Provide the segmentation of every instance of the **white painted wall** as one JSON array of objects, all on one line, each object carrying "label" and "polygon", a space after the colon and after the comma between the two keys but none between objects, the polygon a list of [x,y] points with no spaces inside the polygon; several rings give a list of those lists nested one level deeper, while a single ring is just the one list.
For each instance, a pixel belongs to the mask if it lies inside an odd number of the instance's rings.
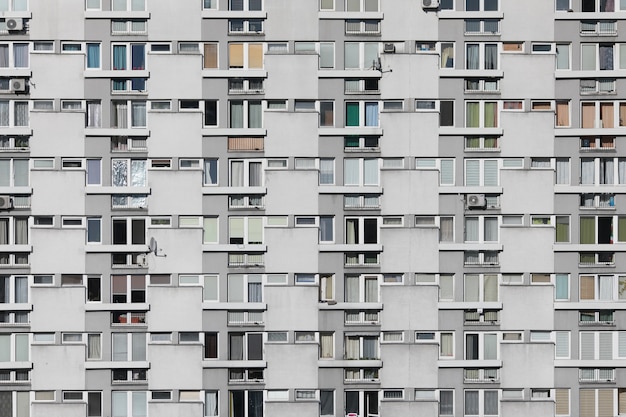
[{"label": "white painted wall", "polygon": [[31,405],[31,410],[30,417],[84,417],[87,412],[87,403],[51,403],[33,402]]},{"label": "white painted wall", "polygon": [[[61,2],[39,1],[30,1],[29,9],[32,13],[32,18],[29,24],[29,34],[31,39],[41,39],[50,40],[54,39],[73,40],[77,40],[84,39],[84,24],[82,24],[84,16],[85,4],[83,0],[65,0]],[[82,22],[78,25],[76,22]]]},{"label": "white painted wall", "polygon": [[302,417],[319,417],[319,402],[315,401],[310,402],[297,402],[293,403],[279,402],[266,402],[264,411],[266,416],[279,417],[291,417],[295,416]]},{"label": "white painted wall", "polygon": [[[268,99],[284,99],[288,97],[293,97],[299,99],[314,99],[318,98],[318,66],[319,56],[316,54],[299,54],[295,55],[281,54],[265,54],[265,69],[267,70],[268,76],[264,84],[265,97]],[[291,16],[283,20],[283,23],[291,20]],[[301,10],[294,14],[302,14]],[[303,39],[300,36],[295,39]]]},{"label": "white painted wall", "polygon": [[319,288],[316,284],[315,286],[297,286],[293,287],[277,286],[264,286],[264,294],[267,305],[265,331],[283,331],[286,329],[309,331],[318,328],[319,292]]},{"label": "white painted wall", "polygon": [[[439,407],[437,401],[406,401],[406,396],[404,401],[383,401],[380,405],[380,414],[384,416],[388,415],[391,416],[409,416],[432,417],[439,417]],[[410,393],[408,398],[411,398]],[[405,396],[407,395],[405,390]]]},{"label": "white painted wall", "polygon": [[[317,189],[318,185],[319,170],[288,171],[276,170],[265,170],[266,175],[265,180],[267,188],[267,194],[265,198],[266,208],[265,213],[268,215],[280,215],[293,214],[297,215],[318,214],[319,210],[318,202],[319,194],[310,191]],[[316,237],[313,243],[317,243],[318,238]]]},{"label": "white painted wall", "polygon": [[188,265],[191,269],[186,272],[193,273],[200,273],[205,271],[198,270],[202,264],[202,228],[165,229],[151,228],[148,231],[148,238],[153,237],[157,240],[159,248],[163,250],[162,254],[168,255],[156,257],[152,253],[148,257],[149,272],[158,273],[177,273],[186,271],[181,271],[181,265]]},{"label": "white painted wall", "polygon": [[[198,416],[203,415],[204,409],[204,404],[201,402],[152,402],[148,401],[148,414],[152,417],[170,417],[174,415],[179,415]],[[223,397],[219,399],[223,401]]]},{"label": "white painted wall", "polygon": [[151,157],[163,158],[164,157],[192,157],[202,155],[202,113],[198,112],[168,113],[149,112],[148,116],[151,135],[148,139],[149,148],[148,155]]},{"label": "white painted wall", "polygon": [[[31,228],[30,235],[33,251],[39,255],[30,257],[31,273],[82,273],[85,269],[85,249],[86,233],[84,229],[77,229],[73,230],[63,229],[37,229]],[[49,210],[46,214],[50,214]]]},{"label": "white painted wall", "polygon": [[389,344],[385,344],[380,347],[381,356],[384,366],[380,371],[380,376],[381,386],[386,387],[401,387],[432,388],[438,386],[438,368],[437,364],[439,349],[438,344],[413,344],[409,345]]},{"label": "white painted wall", "polygon": [[[381,170],[381,182],[384,192],[381,198],[381,215],[396,215],[405,213],[418,214],[425,214],[432,215],[439,212],[439,171],[435,170]],[[414,163],[414,161],[405,161],[405,164]]]},{"label": "white painted wall", "polygon": [[[31,388],[34,390],[55,390],[61,387],[67,390],[81,390],[85,388],[85,363],[86,347],[84,344],[78,345],[31,345],[31,359],[33,363],[33,368],[31,372]],[[51,331],[65,329],[64,327],[50,327]]]},{"label": "white painted wall", "polygon": [[501,242],[505,250],[500,253],[500,257],[501,273],[511,272],[516,273],[528,271],[529,267],[529,262],[532,262],[532,268],[534,272],[548,273],[554,271],[554,254],[552,250],[554,240],[555,232],[554,228],[529,228],[500,228],[500,235]]},{"label": "white painted wall", "polygon": [[[554,328],[554,309],[553,311],[554,287],[551,285],[534,285],[528,286],[506,285],[500,285],[500,299],[504,306],[500,314],[501,330],[519,330],[523,329],[540,330],[550,330]],[[533,300],[530,306],[528,300]]]},{"label": "white painted wall", "polygon": [[[84,156],[85,132],[84,134],[85,112],[30,112],[30,126],[33,131],[33,136],[29,142],[31,153],[31,157],[48,157],[56,155],[66,157],[73,157]],[[109,141],[109,138],[102,138],[103,141]],[[53,95],[47,96],[47,98],[54,97]],[[84,178],[80,178],[83,179],[82,185],[84,185]],[[75,97],[62,95],[64,97]]]},{"label": "white painted wall", "polygon": [[[554,416],[554,402],[549,400],[545,401],[525,401],[502,401],[500,404],[500,414],[509,417],[546,416]],[[572,409],[576,409],[577,405],[571,405]],[[535,385],[530,385],[533,386],[539,386]]]},{"label": "white painted wall", "polygon": [[[174,389],[185,389],[187,390],[202,389],[202,376],[203,370],[201,362],[202,356],[202,344],[188,345],[177,345],[149,344],[147,353],[150,360],[150,367],[148,383],[149,389],[162,389],[166,387]],[[185,321],[180,319],[186,316],[179,315],[179,321]]]},{"label": "white painted wall", "polygon": [[383,229],[380,231],[381,241],[385,252],[380,256],[381,271],[393,271],[428,272],[438,273],[439,263],[439,255],[438,248],[439,232],[438,228],[415,228],[411,229]]},{"label": "white painted wall", "polygon": [[554,24],[555,6],[553,2],[542,0],[529,0],[524,2],[510,1],[505,1],[501,2],[500,7],[505,17],[510,16],[516,17],[512,19],[506,19],[500,27],[502,41],[541,41],[546,42],[554,39]]},{"label": "white painted wall", "polygon": [[267,13],[267,18],[264,24],[264,29],[267,39],[277,39],[286,40],[290,39],[303,40],[318,40],[320,35],[318,21],[310,17],[318,15],[319,5],[317,0],[299,0],[296,2],[292,0],[273,0],[265,2],[264,9]]},{"label": "white painted wall", "polygon": [[554,387],[554,343],[500,343],[500,349],[501,357],[503,364],[501,371],[501,388],[513,388],[528,387],[545,388]]},{"label": "white painted wall", "polygon": [[[75,332],[80,332],[85,331],[85,287],[64,287],[60,288],[48,287],[31,288],[31,296],[32,304],[36,306],[30,314],[31,326],[31,331],[36,332],[64,331]],[[84,359],[84,351],[80,358],[82,362]]]},{"label": "white painted wall", "polygon": [[[265,256],[265,268],[266,272],[276,272],[283,273],[286,271],[304,271],[308,272],[317,271],[319,267],[318,262],[319,253],[318,246],[318,228],[299,228],[295,229],[277,228],[265,228],[265,238],[268,250]],[[288,242],[287,246],[284,242]]]},{"label": "white painted wall", "polygon": [[[198,52],[197,54],[178,54],[174,55],[162,54],[148,54],[146,67],[150,72],[150,77],[147,83],[147,87],[150,99],[202,99],[202,78],[203,56]],[[177,39],[190,40],[199,39],[199,37],[185,38],[180,32],[177,36],[163,39]],[[194,25],[187,24],[184,26],[194,29]],[[204,45],[200,43],[200,52],[203,52]],[[178,46],[174,43],[171,47],[175,50]],[[154,20],[150,18],[149,25],[153,24]],[[171,4],[168,2],[159,2],[158,4]],[[150,128],[155,128],[150,120]],[[171,22],[176,20],[168,17]],[[149,32],[152,33],[152,27]]]},{"label": "white painted wall", "polygon": [[[202,287],[177,287],[155,286],[148,286],[147,293],[147,299],[150,300],[150,309],[147,313],[146,318],[150,331],[170,331],[173,329],[180,331],[202,331]],[[198,363],[202,357],[199,355]]]},{"label": "white painted wall", "polygon": [[[549,169],[511,170],[503,169],[500,172],[501,184],[504,190],[501,196],[501,209],[503,213],[520,214],[524,213],[537,214],[554,214],[554,182],[555,174],[554,170]],[[508,190],[515,190],[514,193]]]},{"label": "white painted wall", "polygon": [[438,29],[438,19],[435,11],[424,11],[421,7],[421,2],[409,0],[394,0],[393,2],[383,3],[381,11],[384,13],[384,18],[381,24],[381,32],[385,34],[385,39],[394,40],[400,40],[411,39],[422,40],[437,39]]},{"label": "white painted wall", "polygon": [[553,142],[554,134],[554,112],[501,112],[501,124],[504,134],[500,141],[501,157],[519,157],[520,155],[529,156],[546,157],[554,155],[554,146]]},{"label": "white painted wall", "polygon": [[[30,79],[30,86],[29,90],[31,98],[35,99],[42,98],[48,99],[59,97],[66,99],[79,99],[85,97],[84,88],[85,82],[76,82],[82,79],[86,65],[86,59],[84,54],[54,54],[30,53],[30,64],[33,76]],[[81,127],[81,124],[66,124],[58,123],[66,128],[72,128]],[[50,128],[59,128],[53,124],[45,124]],[[65,24],[69,27],[82,26],[74,24]],[[52,36],[35,39],[55,39]],[[34,24],[34,18],[30,26],[32,30]],[[61,38],[71,40],[81,38]],[[50,2],[39,2],[39,4],[47,4]]]},{"label": "white painted wall", "polygon": [[[386,285],[381,287],[381,298],[384,308],[380,314],[381,330],[397,330],[416,329],[433,330],[438,329],[438,297],[439,288],[437,285],[427,286],[423,285],[417,286],[400,286]],[[405,339],[411,336],[405,334]],[[410,277],[405,276],[405,279],[410,279]]]},{"label": "white painted wall", "polygon": [[[438,97],[439,77],[439,62],[440,58],[438,54],[410,54],[397,53],[393,54],[381,54],[381,66],[384,72],[380,81],[381,99],[397,99],[405,97],[433,98]],[[384,39],[394,39],[391,34],[386,34]],[[400,13],[407,14],[406,10],[397,9]],[[414,38],[406,38],[406,34],[401,39],[416,39]],[[423,38],[416,37],[420,40],[427,40]],[[387,19],[383,19],[383,25]],[[400,29],[404,30],[407,28],[403,27]]]},{"label": "white painted wall", "polygon": [[147,2],[150,13],[149,27],[151,40],[176,40],[191,41],[201,39],[201,26],[199,23],[193,24],[189,17],[199,15],[201,6],[193,2],[173,2],[151,1]]},{"label": "white painted wall", "polygon": [[[203,174],[201,169],[197,170],[186,170],[178,171],[174,173],[169,170],[150,170],[148,173],[148,183],[151,189],[151,193],[148,199],[148,206],[151,214],[162,215],[168,215],[174,213],[182,215],[198,215],[200,206],[202,208],[202,190]],[[203,163],[201,160],[201,167]]]},{"label": "white painted wall", "polygon": [[[503,98],[519,99],[530,98],[548,99],[554,97],[555,83],[554,78],[545,76],[545,74],[554,73],[556,59],[554,54],[533,54],[529,55],[517,54],[501,54],[501,67],[506,76],[501,79],[500,89]],[[500,26],[504,27],[508,27],[509,20]],[[527,39],[529,38],[520,38],[519,32],[515,40]],[[526,48],[531,48],[530,42],[526,42]]]},{"label": "white painted wall", "polygon": [[[265,356],[268,365],[265,371],[265,385],[266,389],[286,388],[290,387],[298,388],[307,387],[316,387],[318,383],[318,376],[317,359],[319,355],[319,347],[318,343],[300,343],[296,344],[265,344]],[[286,385],[288,380],[288,387]]]},{"label": "white painted wall", "polygon": [[264,122],[267,127],[267,135],[264,140],[264,153],[266,157],[283,157],[290,155],[301,157],[314,157],[319,155],[319,138],[318,133],[319,113],[315,111],[311,112],[282,112],[266,111],[264,114]]}]

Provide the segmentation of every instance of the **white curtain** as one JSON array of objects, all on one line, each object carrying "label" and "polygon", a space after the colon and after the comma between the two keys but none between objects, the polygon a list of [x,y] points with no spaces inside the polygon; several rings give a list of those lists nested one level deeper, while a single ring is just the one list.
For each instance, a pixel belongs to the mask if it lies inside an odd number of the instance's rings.
[{"label": "white curtain", "polygon": [[360,181],[359,180],[359,159],[353,158],[344,159],[344,185],[359,185]]},{"label": "white curtain", "polygon": [[485,69],[498,69],[498,51],[497,53],[498,46],[495,44],[486,44],[485,47]]},{"label": "white curtain", "polygon": [[626,184],[626,159],[620,158],[618,161],[618,178],[619,184]]},{"label": "white curtain", "polygon": [[360,353],[360,337],[348,336],[345,341],[345,359],[359,359]]},{"label": "white curtain", "polygon": [[493,360],[497,359],[497,338],[496,334],[484,334],[484,360]]},{"label": "white curtain", "polygon": [[15,102],[15,110],[14,119],[15,117],[14,124],[16,126],[28,126],[29,122],[29,115],[28,102]]},{"label": "white curtain", "polygon": [[126,103],[114,103],[114,116],[115,118],[113,122],[113,127],[120,128],[128,128],[128,108]]},{"label": "white curtain", "polygon": [[146,102],[132,102],[132,127],[146,127]]},{"label": "white curtain", "polygon": [[131,163],[131,178],[130,176],[131,183],[130,185],[134,187],[139,187],[146,186],[146,160],[132,160]]},{"label": "white curtain", "polygon": [[101,334],[88,334],[88,359],[101,359]]},{"label": "white curtain", "polygon": [[146,361],[146,333],[132,333],[132,356],[131,360],[136,361]]},{"label": "white curtain", "polygon": [[127,391],[112,391],[112,417],[127,417]]},{"label": "white curtain", "polygon": [[347,276],[345,279],[345,302],[359,302],[359,276]]},{"label": "white curtain", "polygon": [[13,44],[14,60],[14,66],[17,68],[27,68],[29,65],[29,55],[28,48],[29,50],[29,45],[25,43],[24,44],[20,43],[20,44]]},{"label": "white curtain", "polygon": [[453,339],[452,334],[448,333],[442,333],[440,337],[440,355],[443,356],[452,356],[453,354]]},{"label": "white curtain", "polygon": [[243,177],[244,165],[242,161],[231,161],[231,186],[243,186]]},{"label": "white curtain", "polygon": [[363,163],[364,177],[364,185],[378,185],[379,181],[379,164],[378,159],[364,159]]},{"label": "white curtain", "polygon": [[230,106],[230,128],[244,128],[243,121],[244,111],[243,102],[239,101],[231,101]]},{"label": "white curtain", "polygon": [[479,415],[479,391],[465,391],[465,406],[464,415]]},{"label": "white curtain", "polygon": [[600,275],[599,278],[599,300],[613,300],[613,275]]},{"label": "white curtain", "polygon": [[113,346],[112,359],[114,361],[124,361],[128,360],[127,334],[121,333],[114,333],[111,335],[112,339],[112,348]]},{"label": "white curtain", "polygon": [[465,218],[465,241],[470,242],[477,242],[479,239],[479,219],[474,217],[470,218]]},{"label": "white curtain", "polygon": [[322,358],[333,358],[333,334],[320,334],[320,347],[321,351],[320,356]]},{"label": "white curtain", "polygon": [[468,275],[470,274],[464,276],[464,301],[475,302],[479,301],[479,276],[474,274]]},{"label": "white curtain", "polygon": [[86,122],[87,127],[101,127],[101,103],[96,101],[89,101],[87,104],[87,124]]},{"label": "white curtain", "polygon": [[205,415],[208,416],[218,416],[218,412],[217,393],[216,391],[208,391],[206,392],[205,403]]},{"label": "white curtain", "polygon": [[600,158],[600,184],[614,184],[614,160],[611,158]]},{"label": "white curtain", "polygon": [[475,44],[468,44],[466,50],[466,69],[479,69],[479,45]]},{"label": "white curtain", "polygon": [[248,128],[262,128],[262,106],[260,101],[255,101],[253,102],[249,102],[248,109]]},{"label": "white curtain", "polygon": [[467,160],[465,167],[465,186],[480,186],[480,161],[476,160]]},{"label": "white curtain", "polygon": [[484,391],[484,415],[498,415],[498,392],[494,390]]},{"label": "white curtain", "polygon": [[484,275],[484,302],[493,302],[498,301],[498,275]]},{"label": "white curtain", "polygon": [[498,161],[494,160],[484,160],[484,186],[498,186]]},{"label": "white curtain", "polygon": [[377,277],[365,278],[365,302],[378,302],[378,281]]},{"label": "white curtain", "polygon": [[494,217],[485,217],[484,220],[484,240],[490,242],[498,242],[498,219]]},{"label": "white curtain", "polygon": [[1,219],[0,220],[0,244],[8,244],[9,242],[9,219],[5,218]]},{"label": "white curtain", "polygon": [[595,166],[594,159],[590,158],[581,159],[581,175],[580,180],[582,185],[590,184],[594,184],[595,180]]},{"label": "white curtain", "polygon": [[359,244],[359,240],[358,219],[346,219],[346,244]]},{"label": "white curtain", "polygon": [[[326,184],[334,184],[334,159],[320,159],[320,176],[319,181],[321,185]],[[626,163],[625,166],[626,168]]]},{"label": "white curtain", "polygon": [[255,186],[262,186],[262,174],[263,174],[261,162],[249,162],[249,180],[248,185],[252,187]]},{"label": "white curtain", "polygon": [[556,184],[569,184],[569,159],[558,158],[556,161]]},{"label": "white curtain", "polygon": [[147,416],[147,393],[144,391],[132,391],[132,417],[143,417]]}]

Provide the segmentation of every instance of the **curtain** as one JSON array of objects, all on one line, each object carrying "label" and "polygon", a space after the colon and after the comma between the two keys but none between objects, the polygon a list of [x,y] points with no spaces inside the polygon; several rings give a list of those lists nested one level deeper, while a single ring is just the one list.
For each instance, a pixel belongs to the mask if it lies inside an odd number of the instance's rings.
[{"label": "curtain", "polygon": [[615,0],[601,0],[600,5],[600,11],[603,12],[614,12],[615,10]]},{"label": "curtain", "polygon": [[569,216],[556,216],[556,242],[569,242]]},{"label": "curtain", "polygon": [[255,302],[262,302],[262,283],[260,282],[249,282],[248,285],[248,302],[254,303]]},{"label": "curtain", "polygon": [[128,108],[126,102],[118,102],[113,104],[114,108],[113,116],[114,118],[113,123],[113,127],[120,128],[128,128]]},{"label": "curtain", "polygon": [[614,184],[614,162],[613,158],[600,158],[599,162],[600,168],[600,176],[599,180],[600,184]]},{"label": "curtain", "polygon": [[363,337],[363,359],[378,359],[379,355],[378,354],[378,337]]},{"label": "curtain", "polygon": [[9,66],[9,45],[3,44],[1,45],[0,46],[0,67],[4,68],[8,68]]},{"label": "curtain", "polygon": [[330,300],[334,299],[334,294],[333,277],[332,275],[320,276],[320,300]]},{"label": "curtain", "polygon": [[101,103],[98,101],[88,101],[87,104],[87,124],[86,122],[87,127],[101,127]]},{"label": "curtain", "polygon": [[464,301],[469,302],[476,302],[480,301],[479,298],[479,276],[474,274],[468,274],[464,276]]},{"label": "curtain", "polygon": [[464,411],[465,415],[479,415],[479,391],[465,391],[465,407]]},{"label": "curtain", "polygon": [[262,186],[263,175],[262,166],[262,162],[249,162],[249,172],[248,185],[251,187],[258,186]]},{"label": "curtain", "polygon": [[374,278],[365,278],[365,302],[378,302],[378,280],[375,276]]},{"label": "curtain", "polygon": [[205,398],[205,416],[218,416],[218,412],[217,393],[216,391],[207,391]]},{"label": "curtain", "polygon": [[113,45],[113,70],[127,70],[126,53],[126,45]]},{"label": "curtain", "polygon": [[320,185],[327,184],[334,184],[334,159],[320,159],[319,164],[320,162],[320,177],[319,179]]},{"label": "curtain", "polygon": [[114,391],[111,393],[112,397],[112,417],[127,417],[127,391]]},{"label": "curtain", "polygon": [[87,43],[87,68],[100,68],[100,44],[94,43]]},{"label": "curtain", "polygon": [[360,182],[359,177],[359,159],[353,158],[345,158],[344,161],[344,185],[359,185]]},{"label": "curtain", "polygon": [[378,159],[363,159],[363,165],[364,185],[378,185],[379,181],[379,164]]},{"label": "curtain", "polygon": [[377,64],[379,53],[379,44],[374,42],[368,42],[364,44],[364,53],[362,67],[364,69],[373,69]]},{"label": "curtain", "polygon": [[600,70],[613,70],[615,66],[613,65],[614,61],[613,45],[604,45],[600,44],[599,49],[599,58]]},{"label": "curtain", "polygon": [[334,349],[333,342],[333,334],[320,334],[320,350],[321,348],[320,357],[323,358],[333,358],[333,353]]},{"label": "curtain", "polygon": [[454,53],[453,44],[449,43],[441,43],[441,68],[453,68],[454,64]]},{"label": "curtain", "polygon": [[360,302],[359,291],[359,276],[347,276],[345,279],[345,302]]},{"label": "curtain", "polygon": [[618,178],[619,184],[626,184],[626,159],[620,158],[618,161]]},{"label": "curtain", "polygon": [[248,44],[248,69],[258,69],[263,68],[263,44]]},{"label": "curtain", "polygon": [[595,103],[581,103],[582,109],[582,115],[581,128],[595,128],[595,122],[596,118],[595,113]]},{"label": "curtain", "polygon": [[0,277],[0,303],[10,303],[10,277]]},{"label": "curtain", "polygon": [[497,44],[485,44],[485,69],[498,69],[498,48]]},{"label": "curtain", "polygon": [[101,336],[98,334],[88,334],[88,359],[101,359]]},{"label": "curtain", "polygon": [[485,102],[484,105],[484,127],[489,128],[497,127],[498,122],[497,119],[497,103],[493,102]]},{"label": "curtain", "polygon": [[498,219],[494,217],[485,217],[484,220],[484,241],[489,242],[498,242]]},{"label": "curtain", "polygon": [[379,126],[379,120],[378,103],[373,103],[365,103],[365,126]]},{"label": "curtain", "polygon": [[440,239],[440,242],[453,242],[454,230],[453,226],[454,224],[453,218],[449,217],[441,217],[440,220],[440,231],[439,235]]},{"label": "curtain", "polygon": [[557,158],[556,163],[556,184],[569,184],[569,159]]},{"label": "curtain", "polygon": [[498,279],[497,275],[493,275],[484,275],[484,302],[494,302],[498,301]]},{"label": "curtain", "polygon": [[29,65],[29,44],[19,44],[15,43],[17,44],[13,44],[14,60],[14,66],[17,68],[27,68]]},{"label": "curtain", "polygon": [[229,46],[229,68],[243,68],[244,59],[243,54],[243,44],[235,43],[230,43]]},{"label": "curtain", "polygon": [[111,335],[112,339],[112,347],[113,345],[112,360],[115,361],[127,361],[128,357],[127,334],[121,333],[114,333]]},{"label": "curtain", "polygon": [[244,114],[244,107],[242,101],[230,101],[230,128],[243,128],[244,126],[243,120]]},{"label": "curtain", "polygon": [[613,300],[613,275],[600,275],[599,278],[599,300]]},{"label": "curtain", "polygon": [[244,166],[243,161],[231,161],[231,186],[244,186],[243,181],[244,175],[243,177]]},{"label": "curtain", "polygon": [[484,186],[498,186],[498,161],[494,160],[484,160]]},{"label": "curtain", "polygon": [[229,360],[243,360],[243,342],[244,338],[243,334],[231,334],[229,341]]},{"label": "curtain", "polygon": [[484,360],[493,360],[497,359],[497,338],[496,334],[484,334]]},{"label": "curtain", "polygon": [[128,160],[124,159],[112,159],[112,186],[127,186],[128,176]]},{"label": "curtain", "polygon": [[595,163],[594,159],[590,158],[581,158],[581,177],[580,181],[582,185],[595,184]]},{"label": "curtain", "polygon": [[596,240],[595,237],[595,217],[580,217],[580,244],[594,244]]},{"label": "curtain", "polygon": [[333,218],[328,216],[320,216],[320,241],[325,242],[334,241],[333,230]]},{"label": "curtain", "polygon": [[466,160],[465,165],[466,172],[465,175],[465,186],[480,186],[480,161],[476,160]]},{"label": "curtain", "polygon": [[359,226],[358,219],[346,219],[346,244],[359,244]]},{"label": "curtain", "polygon": [[320,48],[319,55],[320,53],[319,64],[320,68],[334,68],[334,43],[320,43]]},{"label": "curtain", "polygon": [[484,391],[484,415],[498,415],[498,392],[493,390]]},{"label": "curtain", "polygon": [[29,115],[28,102],[15,102],[14,105],[15,105],[14,124],[16,126],[28,126],[29,122]]},{"label": "curtain", "polygon": [[569,69],[569,44],[556,44],[556,69]]},{"label": "curtain", "polygon": [[479,103],[475,102],[467,102],[466,105],[466,127],[480,127],[480,107]]},{"label": "curtain", "polygon": [[351,336],[347,336],[345,342],[345,359],[360,359],[360,341],[359,337]]},{"label": "curtain", "polygon": [[132,127],[146,127],[146,102],[140,101],[142,102],[132,102]]},{"label": "curtain", "polygon": [[217,217],[205,217],[203,223],[203,243],[216,243],[218,240],[217,232],[218,234],[218,226]]},{"label": "curtain", "polygon": [[5,127],[9,126],[9,101],[3,101],[0,101],[0,126],[5,126]]},{"label": "curtain", "polygon": [[581,49],[582,61],[581,70],[596,70],[596,44],[581,44]]},{"label": "curtain", "polygon": [[472,217],[465,219],[465,242],[477,242],[479,239],[479,222],[478,218]]},{"label": "curtain", "polygon": [[147,393],[144,391],[132,391],[132,417],[143,417],[147,416]]},{"label": "curtain", "polygon": [[227,280],[227,300],[230,302],[243,302],[243,291],[244,279],[243,275],[237,274],[229,274]]},{"label": "curtain", "polygon": [[453,355],[453,335],[450,333],[442,333],[440,337],[440,356],[444,356],[448,357]]},{"label": "curtain", "polygon": [[262,106],[260,101],[251,101],[248,105],[248,128],[262,128]]},{"label": "curtain", "polygon": [[14,218],[15,230],[15,244],[28,244],[28,220],[21,218]]},{"label": "curtain", "polygon": [[611,128],[615,127],[614,122],[614,110],[613,103],[600,103],[600,115],[601,125],[598,127],[605,128]]},{"label": "curtain", "polygon": [[466,69],[480,69],[479,58],[479,44],[468,44],[466,47]]}]

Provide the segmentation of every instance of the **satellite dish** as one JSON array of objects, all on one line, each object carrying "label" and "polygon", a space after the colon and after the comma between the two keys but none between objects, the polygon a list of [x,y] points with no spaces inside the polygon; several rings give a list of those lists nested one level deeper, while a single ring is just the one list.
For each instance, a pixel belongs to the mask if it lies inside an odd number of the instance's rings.
[{"label": "satellite dish", "polygon": [[158,248],[158,247],[156,239],[153,237],[150,238],[149,246],[150,252],[154,253],[156,256]]}]

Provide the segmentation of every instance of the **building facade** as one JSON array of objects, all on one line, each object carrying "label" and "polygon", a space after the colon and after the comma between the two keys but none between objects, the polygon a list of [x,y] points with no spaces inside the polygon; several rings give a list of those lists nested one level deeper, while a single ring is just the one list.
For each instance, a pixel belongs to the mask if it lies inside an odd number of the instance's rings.
[{"label": "building facade", "polygon": [[244,417],[529,416],[615,416],[626,412],[626,95],[626,0],[0,0],[0,417]]}]

